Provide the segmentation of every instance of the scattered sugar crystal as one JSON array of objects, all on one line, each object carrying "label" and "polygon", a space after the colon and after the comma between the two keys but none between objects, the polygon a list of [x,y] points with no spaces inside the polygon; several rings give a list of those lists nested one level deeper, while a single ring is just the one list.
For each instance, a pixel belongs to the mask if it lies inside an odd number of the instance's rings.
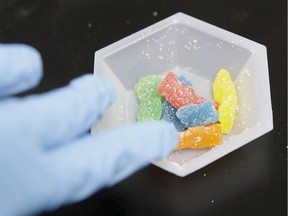
[{"label": "scattered sugar crystal", "polygon": [[158,12],[156,11],[154,11],[153,14],[154,17],[158,16]]}]

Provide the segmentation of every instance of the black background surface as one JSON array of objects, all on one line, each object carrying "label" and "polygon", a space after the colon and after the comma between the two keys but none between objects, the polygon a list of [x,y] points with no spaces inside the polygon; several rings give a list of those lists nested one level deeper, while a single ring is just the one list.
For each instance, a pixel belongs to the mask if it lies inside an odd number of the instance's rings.
[{"label": "black background surface", "polygon": [[35,47],[41,52],[44,63],[45,74],[38,88],[26,93],[38,93],[65,85],[73,78],[85,73],[92,73],[95,51],[121,39],[177,12],[182,12],[265,45],[268,51],[269,70],[273,108],[274,130],[198,171],[184,178],[177,177],[152,165],[141,170],[111,188],[104,189],[80,203],[63,207],[53,212],[44,214],[43,216],[137,215],[212,215],[217,216],[230,215],[273,215],[278,216],[287,215],[287,87],[287,1],[281,0],[276,1],[260,0],[209,0],[146,0],[29,0],[0,0],[0,42],[4,43],[17,42],[30,44]]}]

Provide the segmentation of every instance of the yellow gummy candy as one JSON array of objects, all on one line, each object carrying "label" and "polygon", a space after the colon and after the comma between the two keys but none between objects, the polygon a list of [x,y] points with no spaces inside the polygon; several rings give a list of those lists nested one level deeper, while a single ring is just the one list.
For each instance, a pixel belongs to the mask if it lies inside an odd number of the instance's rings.
[{"label": "yellow gummy candy", "polygon": [[235,87],[233,82],[228,71],[224,69],[221,69],[216,76],[216,77],[213,84],[213,90],[214,100],[215,100],[220,103],[219,104],[219,110],[218,108],[219,116],[219,120],[221,124],[222,128],[222,133],[229,133],[231,130],[234,121],[237,104],[237,99]]}]

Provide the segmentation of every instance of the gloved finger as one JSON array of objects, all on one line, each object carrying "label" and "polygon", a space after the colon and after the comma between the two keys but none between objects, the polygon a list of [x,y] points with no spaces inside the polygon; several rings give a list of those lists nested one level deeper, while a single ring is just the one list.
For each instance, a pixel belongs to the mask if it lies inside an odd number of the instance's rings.
[{"label": "gloved finger", "polygon": [[[0,107],[0,114],[1,124],[5,127],[5,131],[13,131],[17,132],[17,136],[13,137],[7,137],[9,143],[12,139],[16,139],[18,144],[19,138],[24,139],[26,143],[42,144],[42,147],[51,147],[67,141],[76,137],[88,131],[91,127],[102,115],[115,98],[115,93],[113,87],[108,81],[101,77],[96,77],[91,74],[87,74],[72,81],[68,86],[46,93],[40,95],[30,96],[23,99],[11,99],[3,101]],[[5,140],[2,136],[6,136],[0,132],[0,139]]]},{"label": "gloved finger", "polygon": [[36,86],[39,82],[42,76],[42,61],[40,55],[37,50],[29,46],[21,44],[14,44],[6,45],[0,44],[0,97],[18,93]]},{"label": "gloved finger", "polygon": [[58,192],[55,201],[51,204],[51,208],[54,208],[61,204],[79,201],[105,186],[109,186],[121,180],[142,167],[146,165],[151,161],[162,158],[168,155],[171,151],[175,149],[178,141],[178,135],[174,126],[166,122],[149,122],[122,127],[108,131],[98,133],[94,136],[88,136],[70,145],[64,146],[52,153],[47,160],[49,164],[53,169],[54,174],[50,179],[57,178]]}]

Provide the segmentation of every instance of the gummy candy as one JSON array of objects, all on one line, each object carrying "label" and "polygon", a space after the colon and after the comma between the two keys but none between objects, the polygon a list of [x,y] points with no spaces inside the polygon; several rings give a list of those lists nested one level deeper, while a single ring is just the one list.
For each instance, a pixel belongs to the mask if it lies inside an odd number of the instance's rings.
[{"label": "gummy candy", "polygon": [[[165,98],[164,101],[162,104],[162,114],[161,119],[169,122],[174,124],[175,128],[179,131],[184,131],[185,129],[185,127],[182,122],[178,119],[176,115],[177,109],[172,106]],[[189,79],[188,81],[185,76],[181,75],[176,78],[181,82],[186,84],[191,87],[192,87],[192,83]]]},{"label": "gummy candy", "polygon": [[186,128],[196,126],[204,126],[213,123],[217,122],[219,119],[219,115],[212,102],[208,100],[200,104],[193,104],[184,106],[178,109],[176,113],[176,115],[185,126]]},{"label": "gummy candy", "polygon": [[219,108],[219,102],[218,102],[214,100],[213,103],[214,106],[217,111]]},{"label": "gummy candy", "polygon": [[229,133],[231,130],[233,125],[237,104],[237,99],[235,87],[232,81],[229,73],[227,70],[221,69],[216,76],[216,77],[213,84],[213,90],[214,100],[216,100],[219,104],[218,113],[219,111],[219,120],[222,126],[222,133]]},{"label": "gummy candy", "polygon": [[137,113],[137,121],[161,120],[162,106],[162,98],[163,98],[159,93],[157,89],[159,82],[160,84],[161,78],[158,76],[154,75],[150,75],[145,77],[140,78],[139,82],[135,85],[135,91],[137,95],[139,102],[139,107]]},{"label": "gummy candy", "polygon": [[221,125],[218,123],[207,126],[197,126],[189,128],[186,130],[182,132],[178,132],[179,134],[179,140],[177,148],[177,150],[188,148],[208,148],[213,147],[220,144],[222,140],[222,132]]},{"label": "gummy candy", "polygon": [[175,73],[170,72],[161,80],[160,76],[151,75],[141,78],[135,86],[135,91],[139,100],[139,108],[137,114],[137,121],[159,120],[160,119],[173,123],[179,134],[179,141],[177,149],[192,148],[209,148],[220,144],[222,140],[222,134],[226,130],[222,128],[227,126],[234,118],[236,107],[233,109],[236,96],[235,88],[229,74],[221,70],[215,79],[213,86],[214,101],[208,100],[197,95],[192,87],[192,83],[183,76],[176,77]]},{"label": "gummy candy", "polygon": [[167,100],[164,100],[163,104],[162,105],[162,115],[161,119],[162,119],[169,122],[174,124],[175,128],[179,131],[184,131],[185,129],[185,127],[183,123],[178,119],[176,115],[177,109],[172,106]]},{"label": "gummy candy", "polygon": [[150,97],[151,98],[143,99],[141,100],[137,113],[137,121],[144,121],[159,120],[161,119],[162,109],[162,102],[160,98]]},{"label": "gummy candy", "polygon": [[180,82],[184,83],[190,87],[192,87],[192,82],[186,79],[186,77],[182,75],[178,76],[177,78]]},{"label": "gummy candy", "polygon": [[178,109],[183,106],[190,104],[199,104],[203,103],[206,99],[202,97],[197,96],[193,88],[190,87],[186,84],[178,80],[175,74],[171,72],[169,72],[159,84],[158,86],[158,90],[160,94],[166,98],[172,106]]},{"label": "gummy candy", "polygon": [[135,91],[138,97],[139,101],[141,101],[144,97],[144,99],[152,97],[155,97],[162,98],[162,97],[158,91],[157,87],[161,81],[162,80],[160,76],[152,75],[148,75],[148,76],[140,78],[138,82],[135,86]]}]

